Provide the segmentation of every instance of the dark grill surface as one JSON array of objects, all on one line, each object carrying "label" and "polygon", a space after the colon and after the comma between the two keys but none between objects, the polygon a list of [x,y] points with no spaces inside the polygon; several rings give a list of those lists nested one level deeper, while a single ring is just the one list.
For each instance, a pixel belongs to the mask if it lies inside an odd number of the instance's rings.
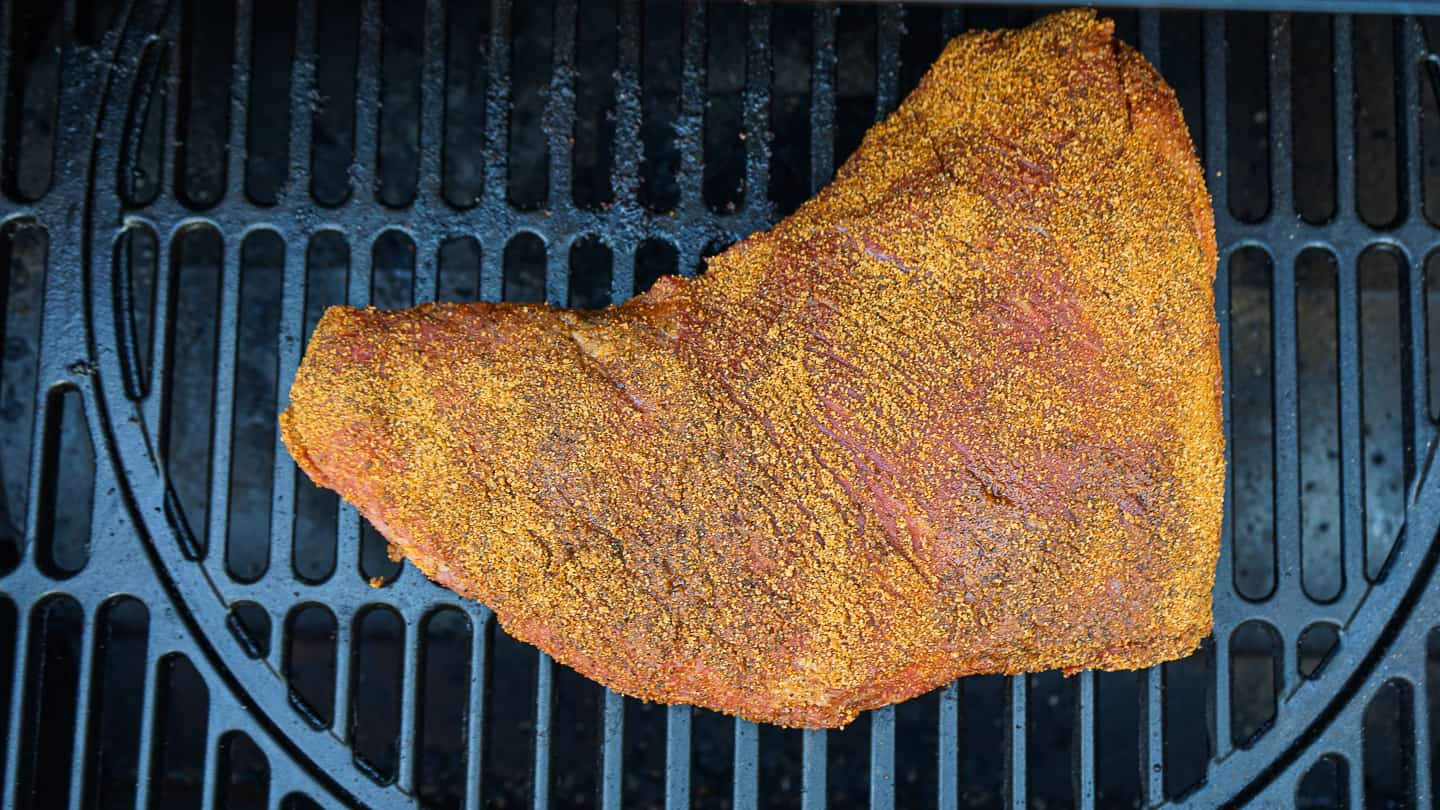
[{"label": "dark grill surface", "polygon": [[704,258],[794,209],[918,80],[948,35],[1032,20],[1035,10],[510,0],[241,0],[236,7],[205,1],[19,0],[0,4],[0,708],[0,786],[7,807],[549,806],[1207,807],[1253,800],[1267,806],[1431,807],[1440,729],[1440,472],[1431,472],[1440,402],[1440,120],[1426,18],[1115,11],[1120,33],[1159,64],[1180,95],[1214,195],[1222,256],[1215,290],[1227,380],[1230,480],[1213,641],[1193,657],[1145,672],[970,678],[832,733],[788,731],[619,698],[502,634],[488,614],[387,559],[379,535],[295,470],[274,427],[309,332],[328,303],[398,307],[425,300],[528,300],[593,307],[625,299],[667,273],[701,273]]}]

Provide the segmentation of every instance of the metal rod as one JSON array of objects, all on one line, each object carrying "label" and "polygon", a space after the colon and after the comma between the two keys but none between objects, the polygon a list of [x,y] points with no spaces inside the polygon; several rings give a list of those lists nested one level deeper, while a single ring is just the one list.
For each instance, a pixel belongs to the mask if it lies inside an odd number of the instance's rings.
[{"label": "metal rod", "polygon": [[236,387],[223,381],[235,381],[240,308],[241,263],[243,232],[223,234],[219,312],[215,341],[215,379],[212,385],[214,415],[211,427],[209,463],[209,485],[207,519],[208,527],[196,527],[207,532],[206,551],[206,566],[222,581],[230,579],[229,564],[228,509],[230,482]]},{"label": "metal rod", "polygon": [[379,0],[360,0],[359,42],[357,47],[355,97],[355,147],[353,161],[348,170],[355,184],[349,201],[366,206],[372,205],[379,192],[378,178],[374,168],[379,162],[379,122],[382,102],[380,81],[383,19]]},{"label": "metal rod", "polygon": [[479,808],[481,800],[484,751],[484,730],[487,717],[486,690],[489,637],[489,610],[482,608],[480,613],[470,615],[470,682],[467,694],[467,721],[465,727],[465,794],[464,807],[469,808]]},{"label": "metal rod", "polygon": [[803,732],[802,741],[802,773],[801,804],[802,810],[824,810],[826,803],[826,779],[827,733],[824,729],[808,729]]},{"label": "metal rod", "polygon": [[665,778],[665,810],[683,810],[689,807],[691,770],[690,759],[691,737],[691,707],[682,705],[667,706]]},{"label": "metal rod", "polygon": [[1008,698],[1010,718],[1007,733],[1009,756],[1006,766],[1006,772],[1010,807],[1014,810],[1024,810],[1028,807],[1027,782],[1028,773],[1027,741],[1028,675],[1020,674],[1009,678],[1009,693]]},{"label": "metal rod", "polygon": [[553,729],[553,704],[554,698],[553,659],[544,653],[537,651],[534,748],[533,755],[533,780],[532,805],[535,810],[545,810],[550,806],[551,768],[551,745]]},{"label": "metal rod", "polygon": [[[77,672],[74,725],[72,733],[71,765],[68,776],[70,780],[69,803],[70,810],[80,810],[84,805],[86,779],[90,776],[89,760],[90,756],[91,699],[95,677],[95,655],[101,611],[85,603],[80,603],[82,612],[81,623],[80,655]],[[11,737],[9,747],[20,747],[20,739]],[[23,713],[25,707],[16,705],[11,708],[13,713]]]},{"label": "metal rod", "polygon": [[1077,706],[1076,729],[1077,738],[1075,768],[1075,790],[1077,806],[1082,810],[1095,810],[1097,797],[1096,778],[1096,745],[1097,741],[1096,712],[1097,695],[1096,688],[1097,677],[1094,670],[1080,672],[1076,679]]},{"label": "metal rod", "polygon": [[769,194],[772,133],[769,126],[770,119],[772,58],[771,51],[771,10],[769,6],[758,5],[748,8],[748,45],[746,55],[746,78],[744,92],[745,169],[744,204],[746,210],[760,210],[767,219],[773,217]]},{"label": "metal rod", "polygon": [[937,810],[957,810],[959,803],[959,753],[960,709],[960,681],[952,681],[941,689],[939,700],[937,746]]},{"label": "metal rod", "polygon": [[408,793],[413,791],[417,781],[416,769],[417,765],[416,752],[422,745],[417,733],[417,720],[423,687],[420,677],[419,658],[424,636],[422,630],[421,617],[406,612],[401,614],[403,621],[401,676],[398,692],[401,696],[396,769],[396,783],[400,790]]},{"label": "metal rod", "polygon": [[902,8],[897,4],[889,3],[880,5],[878,10],[877,35],[877,71],[875,87],[875,118],[878,122],[895,109],[899,102],[899,54],[902,23]]},{"label": "metal rod", "polygon": [[[485,154],[493,157],[484,162],[484,197],[490,210],[503,210],[508,208],[508,159],[504,157],[509,153],[509,119],[511,95],[511,64],[510,49],[512,14],[512,0],[491,0],[490,34],[485,117]],[[484,254],[499,253],[499,243],[493,247],[487,243]]]},{"label": "metal rod", "polygon": [[[437,205],[443,194],[443,164],[447,52],[447,4],[442,0],[425,0],[424,32],[421,56],[420,99],[416,206]],[[433,299],[433,295],[422,296],[417,293],[417,300],[425,301]]]},{"label": "metal rod", "polygon": [[578,0],[556,0],[554,12],[554,28],[550,83],[543,115],[548,151],[548,204],[551,209],[573,207],[573,156],[575,109],[575,88],[576,32],[578,12]]},{"label": "metal rod", "polygon": [[619,810],[622,800],[624,732],[624,696],[606,689],[602,711],[602,730],[600,796],[602,810]]},{"label": "metal rod", "polygon": [[830,181],[834,168],[834,129],[836,110],[835,87],[836,58],[836,8],[829,4],[819,4],[813,13],[810,126],[811,192],[816,192]]},{"label": "metal rod", "polygon": [[245,172],[248,155],[248,110],[250,106],[250,81],[253,71],[251,62],[253,53],[253,0],[235,0],[233,15],[234,23],[234,51],[231,65],[229,127],[227,150],[227,164],[224,197],[244,195],[247,183]]},{"label": "metal rod", "polygon": [[1141,727],[1140,732],[1141,768],[1141,783],[1146,806],[1158,806],[1164,802],[1164,702],[1163,665],[1158,665],[1143,671],[1143,690],[1140,709]]},{"label": "metal rod", "polygon": [[1352,18],[1348,15],[1336,15],[1332,21],[1332,50],[1333,58],[1334,106],[1336,222],[1349,223],[1358,221],[1356,193],[1355,136],[1353,37]]},{"label": "metal rod", "polygon": [[869,769],[869,805],[872,810],[891,810],[895,805],[895,708],[892,704],[870,712],[871,731]]},{"label": "metal rod", "polygon": [[758,726],[754,723],[736,718],[734,725],[734,750],[732,791],[732,807],[736,810],[754,810],[758,805],[758,770],[759,766],[758,735]]},{"label": "metal rod", "polygon": [[703,139],[707,73],[705,61],[706,26],[705,4],[699,0],[685,0],[682,33],[682,70],[679,112],[675,122],[676,148],[679,154],[679,165],[676,178],[680,196],[680,208],[687,210],[699,210],[704,208],[702,197],[703,169]]},{"label": "metal rod", "polygon": [[1280,222],[1295,216],[1295,206],[1293,196],[1294,175],[1293,166],[1293,108],[1291,74],[1291,23],[1289,14],[1273,13],[1268,16],[1268,125],[1269,129],[1271,218]]},{"label": "metal rod", "polygon": [[1139,18],[1139,44],[1142,53],[1148,61],[1158,69],[1162,66],[1162,49],[1161,21],[1159,12],[1154,9],[1143,9],[1138,12]]}]

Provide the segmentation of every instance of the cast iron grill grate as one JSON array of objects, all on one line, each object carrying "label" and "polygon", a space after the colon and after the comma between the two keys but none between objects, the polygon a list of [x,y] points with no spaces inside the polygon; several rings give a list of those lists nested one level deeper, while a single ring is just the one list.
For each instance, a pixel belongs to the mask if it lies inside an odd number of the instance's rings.
[{"label": "cast iron grill grate", "polygon": [[971,678],[833,732],[792,732],[618,698],[499,633],[487,613],[387,560],[377,534],[298,473],[280,446],[273,421],[318,313],[330,302],[394,307],[431,299],[539,300],[590,307],[627,298],[667,272],[700,273],[704,257],[777,219],[822,185],[872,121],[895,106],[953,33],[1028,21],[1035,11],[884,6],[747,6],[719,3],[334,0],[142,3],[21,0],[0,8],[0,333],[0,690],[1,787],[10,806],[601,806],[1209,806],[1250,799],[1285,805],[1430,806],[1440,728],[1440,586],[1435,583],[1440,476],[1429,474],[1440,406],[1440,130],[1423,19],[1116,11],[1120,32],[1157,62],[1180,94],[1215,197],[1222,258],[1215,290],[1227,376],[1230,489],[1212,643],[1192,658],[1140,673]]}]

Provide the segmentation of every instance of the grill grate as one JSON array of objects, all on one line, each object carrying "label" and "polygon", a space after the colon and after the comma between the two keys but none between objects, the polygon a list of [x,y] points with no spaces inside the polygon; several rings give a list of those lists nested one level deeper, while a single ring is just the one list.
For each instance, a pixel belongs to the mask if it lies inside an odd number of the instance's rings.
[{"label": "grill grate", "polygon": [[1110,807],[1244,803],[1430,807],[1440,759],[1440,583],[1440,475],[1430,475],[1440,404],[1440,117],[1425,36],[1434,19],[1117,11],[1117,23],[1176,86],[1207,167],[1222,254],[1216,292],[1227,385],[1230,487],[1216,597],[1216,639],[1193,657],[1140,673],[972,677],[834,732],[786,732],[683,707],[646,706],[605,691],[497,631],[490,614],[391,562],[357,513],[297,475],[273,422],[323,306],[482,298],[593,305],[626,299],[666,272],[700,273],[704,257],[775,220],[827,181],[869,123],[895,107],[949,37],[969,27],[1024,24],[1034,11],[918,7],[491,0],[484,13],[467,3],[327,0],[145,3],[21,0],[0,11],[0,684],[1,790],[13,806],[484,806]]}]

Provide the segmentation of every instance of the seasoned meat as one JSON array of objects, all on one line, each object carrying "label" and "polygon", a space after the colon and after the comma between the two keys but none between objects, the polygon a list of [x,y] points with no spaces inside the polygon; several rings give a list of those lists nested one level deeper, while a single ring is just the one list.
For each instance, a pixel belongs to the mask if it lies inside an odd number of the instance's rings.
[{"label": "seasoned meat", "polygon": [[432,304],[394,312],[336,307],[326,312],[304,358],[280,424],[290,453],[318,484],[338,490],[429,578],[491,606],[506,631],[603,684],[641,699],[696,705],[784,726],[841,726],[862,710],[907,699],[964,674],[1145,667],[1190,653],[1209,632],[1222,503],[1221,375],[1211,286],[1217,257],[1209,197],[1174,95],[1142,57],[1113,38],[1112,23],[1078,10],[1053,15],[1023,30],[970,33],[953,41],[901,108],[870,131],[831,185],[781,223],[713,258],[700,279],[667,278],[626,304],[589,313],[520,304]]}]

